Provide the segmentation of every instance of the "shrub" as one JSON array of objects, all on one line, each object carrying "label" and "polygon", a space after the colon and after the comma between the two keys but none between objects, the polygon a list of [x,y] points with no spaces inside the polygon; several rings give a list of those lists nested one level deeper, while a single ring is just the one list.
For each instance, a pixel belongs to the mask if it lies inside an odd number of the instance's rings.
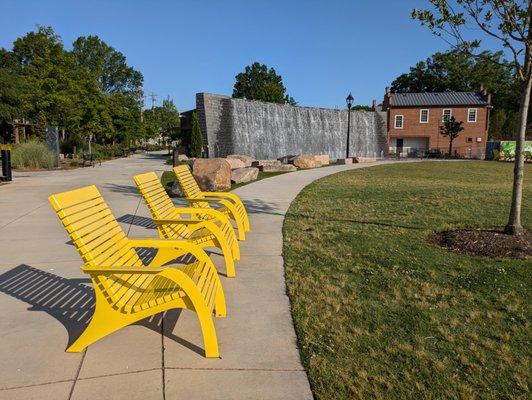
[{"label": "shrub", "polygon": [[191,147],[190,151],[192,157],[202,157],[203,139],[200,127],[198,118],[197,113],[194,112],[192,115],[192,124],[191,143]]},{"label": "shrub", "polygon": [[15,146],[12,156],[12,163],[14,168],[39,168],[50,169],[55,166],[55,155],[48,149],[44,143],[34,141],[23,143]]}]

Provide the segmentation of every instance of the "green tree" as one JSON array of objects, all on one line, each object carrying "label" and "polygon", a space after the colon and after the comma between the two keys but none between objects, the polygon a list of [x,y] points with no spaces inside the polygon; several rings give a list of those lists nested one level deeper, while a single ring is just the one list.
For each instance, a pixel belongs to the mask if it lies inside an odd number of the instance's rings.
[{"label": "green tree", "polygon": [[191,143],[191,147],[190,151],[192,157],[201,157],[202,155],[203,143],[203,139],[197,113],[192,113],[192,124]]},{"label": "green tree", "polygon": [[234,85],[232,98],[242,98],[250,100],[258,100],[267,102],[280,103],[296,104],[295,100],[287,94],[281,76],[277,74],[274,68],[269,68],[264,64],[255,61],[252,65],[246,66],[244,72],[240,73],[235,77],[236,81]]},{"label": "green tree", "polygon": [[[493,63],[499,63],[491,57],[485,57],[479,50],[482,44],[481,40],[485,36],[498,41],[500,47],[511,55],[513,68],[519,83],[520,100],[519,105],[519,128],[516,135],[516,144],[512,198],[508,222],[504,230],[509,234],[518,234],[522,232],[521,213],[524,166],[524,146],[532,86],[532,0],[428,0],[433,5],[433,10],[412,10],[412,17],[428,27],[430,31],[439,37],[443,37],[454,48],[471,56]],[[475,34],[484,35],[472,40],[465,39],[464,32],[470,35]]]},{"label": "green tree", "polygon": [[445,137],[449,137],[449,147],[448,154],[450,158],[452,155],[452,146],[454,139],[458,137],[461,131],[465,130],[462,125],[464,123],[461,121],[456,121],[455,117],[451,116],[448,120],[444,121],[442,126],[440,128],[440,133]]},{"label": "green tree", "polygon": [[123,54],[112,47],[108,45],[97,36],[82,37],[76,39],[73,44],[72,54],[77,63],[88,71],[92,76],[96,78],[105,93],[128,93],[138,96],[142,94],[143,75],[138,71],[127,65],[126,58]]}]

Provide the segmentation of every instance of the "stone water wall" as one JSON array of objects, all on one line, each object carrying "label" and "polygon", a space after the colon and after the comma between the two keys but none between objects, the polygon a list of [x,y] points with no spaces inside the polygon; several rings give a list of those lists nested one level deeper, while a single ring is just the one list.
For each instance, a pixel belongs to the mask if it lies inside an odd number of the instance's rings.
[{"label": "stone water wall", "polygon": [[[347,110],[301,107],[256,101],[251,101],[204,93],[198,93],[196,99],[197,111],[205,141],[208,146],[208,157],[223,157],[229,154],[245,154],[257,159],[273,159],[287,155],[304,154],[327,154],[333,159],[345,157],[347,125]],[[351,111],[350,156],[380,156],[386,153],[386,114],[378,112]]]}]

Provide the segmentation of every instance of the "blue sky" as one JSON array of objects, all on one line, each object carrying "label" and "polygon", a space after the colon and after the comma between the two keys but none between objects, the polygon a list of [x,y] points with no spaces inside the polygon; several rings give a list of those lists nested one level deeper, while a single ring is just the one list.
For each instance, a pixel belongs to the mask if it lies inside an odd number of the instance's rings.
[{"label": "blue sky", "polygon": [[1,0],[0,27],[0,46],[10,49],[14,40],[39,25],[51,25],[62,38],[67,49],[78,36],[95,34],[124,54],[131,65],[143,73],[145,90],[158,94],[158,103],[169,94],[181,111],[195,107],[195,93],[201,91],[231,95],[235,75],[254,60],[274,67],[282,76],[288,92],[301,106],[344,107],[346,94],[352,91],[356,103],[369,105],[372,99],[381,100],[386,86],[396,77],[418,61],[446,48],[445,43],[432,35],[409,17],[412,7],[426,7],[427,0],[386,0],[272,1],[232,0],[164,1],[80,0],[46,1]]}]

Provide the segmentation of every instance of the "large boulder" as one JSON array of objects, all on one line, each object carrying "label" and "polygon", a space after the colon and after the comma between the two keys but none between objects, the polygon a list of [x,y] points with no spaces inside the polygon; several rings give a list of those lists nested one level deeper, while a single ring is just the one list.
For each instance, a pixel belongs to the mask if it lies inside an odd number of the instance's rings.
[{"label": "large boulder", "polygon": [[235,159],[239,160],[243,162],[245,167],[249,167],[252,165],[253,159],[252,157],[243,155],[238,155],[232,154],[234,155],[229,155],[225,158],[230,159]]},{"label": "large boulder", "polygon": [[330,163],[330,158],[328,154],[322,154],[318,155],[314,155],[315,160],[319,162],[320,162],[321,165],[329,165]]},{"label": "large boulder", "polygon": [[231,184],[231,168],[229,163],[223,158],[197,158],[194,163],[193,168],[193,174],[201,189],[205,191],[220,191],[229,189]]},{"label": "large boulder", "polygon": [[352,164],[353,164],[353,158],[342,158],[337,160],[337,163],[341,165]]},{"label": "large boulder", "polygon": [[301,169],[305,169],[316,168],[321,166],[321,162],[320,162],[316,160],[314,155],[299,155],[293,159],[293,165]]},{"label": "large boulder", "polygon": [[290,164],[282,164],[280,165],[265,165],[261,167],[263,172],[292,172],[297,171],[297,169],[294,165]]},{"label": "large boulder", "polygon": [[230,165],[231,169],[238,169],[245,168],[246,166],[246,165],[242,160],[235,158],[231,158],[227,157],[226,160]]},{"label": "large boulder", "polygon": [[264,167],[269,168],[275,167],[279,167],[282,165],[281,161],[277,160],[257,160],[252,162],[252,166],[255,167],[259,168],[259,170],[264,171]]},{"label": "large boulder", "polygon": [[376,157],[355,157],[354,160],[354,162],[359,163],[365,163],[372,162],[376,162]]},{"label": "large boulder", "polygon": [[257,179],[258,175],[259,169],[255,167],[245,167],[243,168],[233,169],[231,172],[231,181],[237,184],[242,183],[249,182]]}]

